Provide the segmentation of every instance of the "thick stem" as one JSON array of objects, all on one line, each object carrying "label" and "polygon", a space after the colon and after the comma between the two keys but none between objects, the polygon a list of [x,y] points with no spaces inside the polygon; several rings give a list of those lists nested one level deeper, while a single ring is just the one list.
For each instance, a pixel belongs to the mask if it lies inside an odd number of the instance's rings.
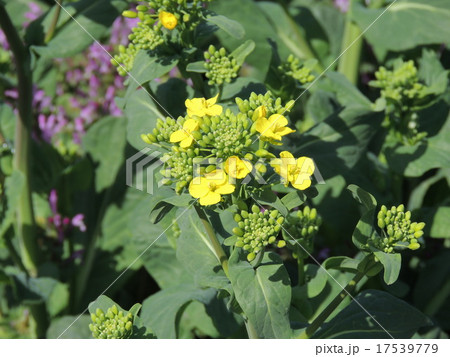
[{"label": "thick stem", "polygon": [[221,245],[216,236],[212,226],[207,217],[206,213],[201,207],[195,206],[196,211],[205,228],[207,234],[211,242],[216,255],[217,256],[222,267],[227,277],[229,277],[228,266],[228,259]]},{"label": "thick stem", "polygon": [[[16,231],[19,242],[21,259],[23,264],[29,275],[33,277],[37,276],[40,259],[40,253],[35,234],[35,224],[30,183],[30,165],[29,158],[31,138],[31,130],[33,117],[32,96],[32,82],[31,61],[29,52],[23,43],[16,30],[5,8],[0,1],[0,26],[6,37],[15,60],[16,68],[18,79],[18,90],[19,94],[18,103],[18,108],[19,114],[16,125],[15,140],[14,169],[22,174],[24,181],[17,210]],[[44,303],[30,307],[34,333],[37,338],[44,338],[48,323],[47,314]]]},{"label": "thick stem", "polygon": [[338,65],[338,72],[343,73],[352,84],[356,85],[358,81],[359,70],[359,66],[363,41],[360,28],[352,20],[352,4],[353,0],[350,0],[349,9],[346,15],[346,20],[342,45],[341,50],[343,54],[340,58]]},{"label": "thick stem", "polygon": [[259,339],[259,337],[252,323],[248,320],[244,320],[245,324],[245,325],[249,339]]},{"label": "thick stem", "polygon": [[321,326],[326,320],[342,302],[346,297],[352,294],[355,289],[358,282],[365,276],[365,272],[358,272],[355,276],[346,286],[331,302],[313,321],[306,329],[298,338],[302,339],[306,339],[311,337]]},{"label": "thick stem", "polygon": [[19,94],[18,103],[19,116],[16,123],[15,144],[14,169],[22,173],[24,180],[24,185],[20,197],[17,213],[17,234],[19,241],[21,256],[24,265],[31,276],[36,276],[37,272],[37,266],[39,262],[39,252],[35,236],[35,225],[29,177],[29,157],[31,137],[32,109],[32,78],[29,53],[16,31],[3,5],[0,4],[0,25],[7,39],[15,59],[18,78],[18,90]]},{"label": "thick stem", "polygon": [[60,14],[61,13],[62,5],[63,0],[59,0],[59,4],[56,4],[56,7],[54,15],[52,19],[52,21],[48,30],[45,37],[44,42],[47,43],[53,38],[54,33],[56,29]]}]

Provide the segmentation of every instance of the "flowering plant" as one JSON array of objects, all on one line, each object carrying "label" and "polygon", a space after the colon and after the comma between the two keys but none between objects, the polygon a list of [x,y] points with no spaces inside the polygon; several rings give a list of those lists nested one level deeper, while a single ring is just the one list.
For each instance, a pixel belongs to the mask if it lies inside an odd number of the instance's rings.
[{"label": "flowering plant", "polygon": [[447,39],[437,24],[411,38],[406,19],[411,13],[427,20],[438,14],[446,22],[450,7],[439,0],[422,6],[386,1],[260,1],[246,0],[58,1],[29,1],[28,9],[0,0],[0,197],[0,298],[0,337],[141,338],[424,338],[445,337],[450,329],[443,313],[448,296],[449,216],[449,100]]}]

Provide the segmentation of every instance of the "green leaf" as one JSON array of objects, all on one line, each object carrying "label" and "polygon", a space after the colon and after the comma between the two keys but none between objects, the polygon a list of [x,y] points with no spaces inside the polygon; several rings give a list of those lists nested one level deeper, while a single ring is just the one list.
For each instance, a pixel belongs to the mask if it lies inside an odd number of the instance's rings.
[{"label": "green leaf", "polygon": [[52,320],[50,325],[47,331],[47,338],[52,339],[93,339],[92,334],[89,328],[89,324],[92,322],[89,315],[82,315],[80,316],[65,316]]},{"label": "green leaf", "polygon": [[350,272],[355,274],[358,273],[358,266],[360,262],[360,260],[347,257],[343,256],[333,256],[335,257],[330,257],[325,260],[322,265],[326,270],[335,269],[345,272]]},{"label": "green leaf", "polygon": [[384,280],[387,285],[391,285],[397,281],[401,268],[401,254],[399,253],[390,254],[380,251],[374,251],[375,255],[383,266],[384,268]]},{"label": "green leaf", "polygon": [[232,254],[229,261],[229,271],[231,283],[237,300],[240,306],[255,329],[259,338],[291,338],[291,332],[288,315],[291,297],[290,279],[280,257],[276,254],[272,252],[266,253],[261,264],[255,269],[245,260],[245,255],[241,249],[235,249]]},{"label": "green leaf", "polygon": [[[399,299],[383,291],[367,290],[359,294],[355,299],[359,304],[353,301],[343,310],[331,320],[323,325],[321,329],[314,334],[312,338],[319,339],[335,339],[342,338],[356,339],[363,338],[380,339],[390,338],[390,335],[395,338],[409,338],[421,327],[431,325],[431,321],[418,310]],[[373,317],[368,316],[368,311]]]},{"label": "green leaf", "polygon": [[88,309],[90,314],[95,314],[97,309],[101,309],[104,313],[106,313],[108,309],[112,307],[114,305],[116,305],[119,310],[126,311],[122,307],[107,296],[103,295],[100,295],[97,299],[89,304]]},{"label": "green leaf", "polygon": [[95,173],[95,183],[96,191],[99,192],[108,187],[115,181],[118,172],[124,161],[124,151],[126,143],[126,138],[125,134],[126,126],[126,119],[117,117],[106,117],[92,125],[84,137],[82,142],[85,149],[99,165]]},{"label": "green leaf", "polygon": [[178,56],[162,57],[152,52],[143,51],[139,51],[133,63],[133,67],[128,78],[128,88],[125,97],[127,101],[131,94],[135,92],[137,88],[151,81],[164,75],[176,66],[179,60]]},{"label": "green leaf", "polygon": [[[129,144],[138,150],[148,149],[148,145],[141,138],[141,134],[151,133],[156,126],[156,122],[158,118],[164,118],[165,116],[159,112],[153,100],[144,90],[138,90],[131,94],[126,104],[125,110],[125,114],[128,120],[127,129],[126,131]],[[159,147],[158,150],[163,151]]]},{"label": "green leaf", "polygon": [[203,225],[194,209],[189,209],[178,221],[181,232],[181,234],[177,241],[177,258],[189,274],[194,277],[196,285],[202,287],[212,287],[218,289],[225,289],[230,290],[229,285],[229,281],[226,276],[215,253],[214,249],[206,233]]},{"label": "green leaf", "polygon": [[356,247],[361,250],[367,250],[367,241],[372,237],[378,234],[373,226],[373,222],[377,203],[374,197],[370,194],[359,187],[355,185],[349,185],[347,188],[352,194],[356,201],[358,201],[363,207],[362,214],[361,218],[356,226],[352,236],[352,240]]},{"label": "green leaf", "polygon": [[296,190],[285,195],[281,200],[281,201],[288,211],[292,210],[293,208],[301,206],[305,201],[306,199],[305,195],[300,191]]},{"label": "green leaf", "polygon": [[256,200],[259,205],[267,205],[272,207],[276,209],[284,216],[288,215],[288,211],[281,200],[270,188],[267,188],[262,191],[257,191],[254,195],[250,196],[255,200]]},{"label": "green leaf", "polygon": [[198,61],[196,62],[192,62],[187,65],[186,70],[186,71],[190,72],[201,73],[206,73],[207,71],[207,69],[205,67],[205,62],[203,61]]},{"label": "green leaf", "polygon": [[4,104],[0,104],[0,133],[2,134],[3,138],[13,142],[14,138],[15,130],[16,117],[14,114],[13,110],[10,105]]},{"label": "green leaf", "polygon": [[177,337],[177,329],[176,322],[177,318],[187,304],[193,300],[197,300],[204,304],[208,304],[216,295],[216,289],[200,289],[190,284],[182,284],[162,290],[146,299],[143,303],[141,314],[141,319],[144,325],[152,330],[159,339],[172,339]]},{"label": "green leaf", "polygon": [[66,58],[72,56],[81,52],[85,49],[95,40],[101,39],[108,30],[114,21],[128,5],[125,1],[119,0],[102,0],[94,2],[90,0],[85,0],[72,4],[65,4],[64,7],[67,11],[62,10],[55,35],[49,43],[44,46],[44,36],[51,22],[58,5],[55,4],[46,16],[34,23],[27,30],[27,35],[28,43],[37,44],[40,46],[32,46],[33,50],[43,57],[52,58]]},{"label": "green leaf", "polygon": [[14,221],[15,215],[15,211],[19,202],[22,191],[24,184],[24,178],[23,174],[19,171],[13,171],[12,175],[6,178],[5,183],[6,208],[3,214],[2,220],[0,224],[0,237],[3,237],[7,230],[11,225]]},{"label": "green leaf", "polygon": [[248,98],[253,91],[257,94],[263,94],[267,92],[266,88],[263,84],[252,78],[248,77],[239,77],[230,83],[225,83],[221,95],[221,100],[233,99],[236,97],[244,98]]},{"label": "green leaf", "polygon": [[240,23],[222,15],[217,15],[206,18],[207,21],[215,25],[225,32],[229,35],[237,39],[242,39],[245,35],[245,30]]},{"label": "green leaf", "polygon": [[326,285],[328,279],[328,275],[324,268],[314,264],[308,264],[304,267],[305,269],[305,278],[306,284],[300,287],[300,291],[305,294],[309,298],[313,298],[317,296],[322,292]]},{"label": "green leaf", "polygon": [[244,62],[246,58],[255,48],[255,42],[251,40],[248,40],[234,50],[230,55],[234,57],[238,65],[241,66]]},{"label": "green leaf", "polygon": [[[387,8],[375,9],[369,9],[359,2],[353,2],[352,16],[354,21],[359,25],[360,29],[365,30],[373,23],[373,27],[368,30],[365,35],[369,43],[385,53],[388,50],[398,52],[413,48],[419,45],[450,43],[446,32],[441,30],[446,27],[450,21],[450,3],[446,0],[429,0],[425,2],[422,0],[398,0]],[[386,36],[386,34],[395,34],[395,36]],[[410,35],[414,32],[414,36]]]}]

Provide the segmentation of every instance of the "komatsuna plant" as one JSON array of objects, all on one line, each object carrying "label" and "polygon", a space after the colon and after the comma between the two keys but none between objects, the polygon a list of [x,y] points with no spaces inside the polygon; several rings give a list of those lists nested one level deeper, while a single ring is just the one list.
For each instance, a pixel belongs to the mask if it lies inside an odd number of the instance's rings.
[{"label": "komatsuna plant", "polygon": [[0,0],[0,220],[0,337],[131,339],[200,338],[446,338],[450,328],[445,313],[448,306],[450,187],[448,40],[440,24],[449,23],[450,4],[435,0],[362,1],[153,0],[149,1],[102,0],[20,1]]}]

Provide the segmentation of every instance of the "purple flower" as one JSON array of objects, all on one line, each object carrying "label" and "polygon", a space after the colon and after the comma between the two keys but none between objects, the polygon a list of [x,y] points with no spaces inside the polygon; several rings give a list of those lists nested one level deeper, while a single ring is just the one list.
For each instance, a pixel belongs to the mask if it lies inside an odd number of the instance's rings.
[{"label": "purple flower", "polygon": [[7,40],[5,35],[1,29],[0,32],[0,44],[3,48],[5,50],[9,50],[9,44]]},{"label": "purple flower", "polygon": [[85,232],[86,231],[86,227],[84,223],[84,215],[82,214],[76,214],[72,219],[71,223],[73,227],[78,227],[81,232]]},{"label": "purple flower", "polygon": [[39,6],[35,3],[32,2],[28,4],[30,11],[29,11],[24,14],[24,17],[30,21],[25,22],[23,25],[24,28],[28,27],[29,24],[33,21],[37,19],[42,13],[42,11]]},{"label": "purple flower", "polygon": [[349,0],[334,0],[334,4],[341,12],[346,13],[348,11],[349,5]]}]

